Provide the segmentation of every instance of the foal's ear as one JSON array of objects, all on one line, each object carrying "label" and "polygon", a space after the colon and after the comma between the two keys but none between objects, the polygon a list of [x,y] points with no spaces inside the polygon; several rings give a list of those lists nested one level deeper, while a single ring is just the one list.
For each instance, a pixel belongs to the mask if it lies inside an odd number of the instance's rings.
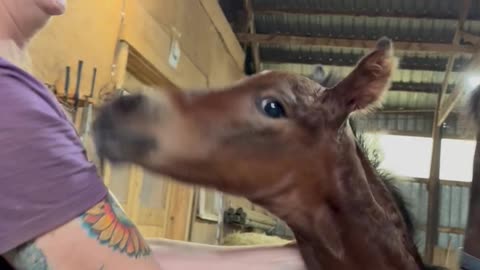
[{"label": "foal's ear", "polygon": [[334,100],[335,105],[341,114],[347,115],[352,112],[357,110],[361,110],[377,103],[390,86],[390,82],[391,76],[397,65],[397,61],[393,54],[393,46],[392,41],[386,38],[382,38],[377,42],[375,50],[362,58],[354,69],[348,76],[335,86],[328,90],[329,101]]}]

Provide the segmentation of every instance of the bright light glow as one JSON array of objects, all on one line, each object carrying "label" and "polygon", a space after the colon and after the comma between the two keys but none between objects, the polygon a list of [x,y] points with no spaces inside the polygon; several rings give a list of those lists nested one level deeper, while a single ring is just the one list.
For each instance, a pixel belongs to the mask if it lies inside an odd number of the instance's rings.
[{"label": "bright light glow", "polygon": [[395,174],[410,177],[428,178],[430,169],[432,146],[432,138],[385,135],[378,136],[380,146],[384,154],[384,160],[380,166]]},{"label": "bright light glow", "polygon": [[[398,175],[410,177],[429,178],[431,160],[432,146],[432,138],[386,135],[375,135],[383,154],[384,160],[380,166]],[[442,141],[440,178],[443,180],[452,180],[470,182],[472,178],[473,160],[475,145],[474,141],[443,139]]]},{"label": "bright light glow", "polygon": [[473,90],[480,85],[480,76],[476,75],[472,75],[467,77],[467,90],[471,91],[472,90]]},{"label": "bright light glow", "polygon": [[475,141],[458,140],[448,139],[443,139],[441,148],[441,163],[440,178],[447,180],[453,180],[470,182],[472,178],[473,170],[473,160],[475,148]]}]

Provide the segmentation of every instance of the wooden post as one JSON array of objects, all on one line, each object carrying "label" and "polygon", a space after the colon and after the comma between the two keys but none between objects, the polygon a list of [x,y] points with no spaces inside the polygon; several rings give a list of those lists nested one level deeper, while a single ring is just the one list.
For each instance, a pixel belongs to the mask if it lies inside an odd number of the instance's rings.
[{"label": "wooden post", "polygon": [[439,216],[439,203],[440,183],[439,179],[440,171],[440,159],[441,149],[442,127],[438,127],[435,120],[434,122],[433,133],[433,145],[431,163],[430,176],[427,188],[428,188],[428,204],[427,221],[426,236],[425,257],[428,262],[432,263],[434,256],[434,249],[438,238]]},{"label": "wooden post", "polygon": [[[441,115],[441,110],[444,96],[448,88],[450,77],[454,64],[456,58],[456,54],[452,53],[449,57],[446,68],[442,88],[438,94],[435,113],[434,115],[432,133],[433,144],[431,160],[430,175],[428,185],[428,203],[425,257],[429,263],[433,263],[435,247],[438,239],[439,220],[440,184],[440,169],[441,147],[443,124],[444,119],[440,121]],[[464,0],[461,5],[459,17],[454,37],[452,41],[453,46],[458,45],[460,40],[469,8],[471,4],[471,0]]]},{"label": "wooden post", "polygon": [[[247,25],[248,33],[252,34],[256,34],[255,21],[254,12],[251,0],[244,0],[245,9],[247,14]],[[255,72],[259,72],[261,68],[260,63],[260,52],[259,43],[254,41],[250,43],[251,45],[253,60],[254,64]]]}]

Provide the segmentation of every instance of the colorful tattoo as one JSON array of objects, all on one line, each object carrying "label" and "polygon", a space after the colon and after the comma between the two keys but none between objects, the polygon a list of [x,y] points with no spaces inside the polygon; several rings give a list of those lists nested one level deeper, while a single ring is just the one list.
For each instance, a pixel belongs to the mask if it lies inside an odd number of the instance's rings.
[{"label": "colorful tattoo", "polygon": [[107,196],[105,200],[99,203],[91,209],[86,212],[82,217],[83,223],[83,227],[102,244],[135,258],[150,255],[151,251],[148,245],[135,226],[129,219],[123,211],[119,208],[111,197]]},{"label": "colorful tattoo", "polygon": [[47,260],[43,252],[33,243],[27,243],[6,254],[5,257],[12,265],[16,269],[24,270],[28,269],[29,270],[52,270],[48,265]]}]

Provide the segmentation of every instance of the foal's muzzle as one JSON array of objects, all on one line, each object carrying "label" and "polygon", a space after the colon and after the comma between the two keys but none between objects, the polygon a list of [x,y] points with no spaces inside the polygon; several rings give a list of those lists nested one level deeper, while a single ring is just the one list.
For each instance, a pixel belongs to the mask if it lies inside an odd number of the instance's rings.
[{"label": "foal's muzzle", "polygon": [[156,143],[154,137],[144,133],[140,128],[142,121],[146,121],[147,116],[143,115],[142,107],[146,105],[147,99],[138,93],[137,95],[130,95],[117,98],[110,103],[102,107],[98,115],[93,124],[92,130],[98,155],[107,159],[113,162],[132,162],[141,159],[149,152],[156,148]]}]

